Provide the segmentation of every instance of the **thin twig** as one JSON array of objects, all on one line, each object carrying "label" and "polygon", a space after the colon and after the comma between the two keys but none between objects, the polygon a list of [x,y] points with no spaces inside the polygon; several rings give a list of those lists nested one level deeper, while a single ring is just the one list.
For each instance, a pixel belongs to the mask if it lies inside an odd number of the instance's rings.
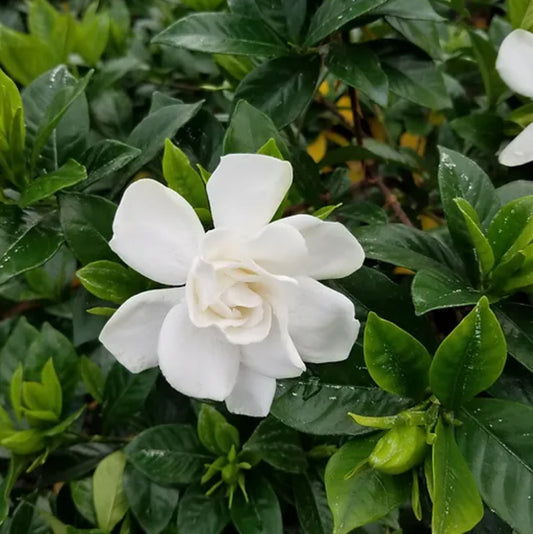
[{"label": "thin twig", "polygon": [[396,196],[391,191],[384,182],[383,177],[378,175],[374,176],[373,180],[377,186],[378,186],[385,198],[386,205],[390,206],[397,217],[403,224],[413,227],[414,225],[404,211]]},{"label": "thin twig", "polygon": [[363,145],[363,133],[361,120],[360,109],[357,91],[353,87],[349,86],[348,90],[353,118],[353,130],[355,138],[359,147]]}]

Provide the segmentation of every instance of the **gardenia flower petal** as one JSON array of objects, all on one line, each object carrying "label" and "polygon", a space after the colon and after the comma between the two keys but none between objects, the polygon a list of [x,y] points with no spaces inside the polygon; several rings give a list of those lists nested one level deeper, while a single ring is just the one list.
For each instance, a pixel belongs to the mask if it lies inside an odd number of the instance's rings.
[{"label": "gardenia flower petal", "polygon": [[527,31],[522,29],[518,29],[511,32],[503,41],[499,50],[496,62],[496,68],[499,74],[504,81],[512,90],[521,95],[533,98],[533,33]]},{"label": "gardenia flower petal", "polygon": [[279,224],[290,225],[299,231],[305,240],[308,251],[308,256],[305,266],[305,272],[300,273],[316,279],[333,279],[345,277],[351,274],[362,266],[365,257],[363,249],[353,234],[342,224],[335,222],[326,222],[309,215],[300,214],[282,219]]},{"label": "gardenia flower petal", "polygon": [[533,123],[531,123],[514,139],[505,147],[499,155],[499,162],[503,165],[511,167],[522,165],[533,161]]},{"label": "gardenia flower petal", "polygon": [[184,301],[170,310],[163,323],[160,333],[158,349],[159,363],[161,371],[171,386],[186,395],[198,398],[206,398],[219,401],[225,400],[231,393],[235,385],[240,363],[240,346],[230,344],[217,327],[199,328],[192,324],[189,318],[186,302]]},{"label": "gardenia flower petal", "polygon": [[236,414],[245,415],[256,417],[267,417],[275,394],[276,386],[276,379],[265,376],[250,369],[246,365],[241,365],[239,371],[236,384],[233,390],[225,402],[229,411]]},{"label": "gardenia flower petal", "polygon": [[133,183],[125,192],[117,210],[113,224],[113,237],[109,245],[129,266],[150,279],[163,284],[178,285],[185,283],[193,258],[197,255],[200,243],[204,235],[204,230],[193,208],[177,193],[154,180],[144,179]]},{"label": "gardenia flower petal", "polygon": [[272,157],[253,154],[231,154],[222,157],[220,163],[211,176],[207,184],[207,193],[209,198],[212,215],[215,227],[220,228],[228,227],[250,235],[256,233],[269,223],[287,192],[292,182],[292,168],[290,163]]},{"label": "gardenia flower petal", "polygon": [[311,278],[304,277],[297,278],[298,284],[288,287],[289,316],[288,323],[290,335],[300,355],[304,361],[312,363],[325,363],[345,360],[348,356],[359,332],[360,322],[354,318],[355,312],[354,305],[349,299],[340,293],[331,289]]},{"label": "gardenia flower petal", "polygon": [[104,346],[113,354],[118,361],[132,373],[137,373],[149,368],[157,366],[158,362],[157,351],[160,330],[164,320],[171,309],[184,299],[185,292],[184,288],[173,288],[147,291],[136,295],[124,302],[108,321],[100,334],[99,339]]},{"label": "gardenia flower petal", "polygon": [[[262,342],[242,346],[242,363],[254,371],[264,375],[276,378],[290,378],[300,376],[305,370],[305,366],[288,332],[286,325],[279,318],[275,317],[272,322],[272,326],[268,335]],[[307,308],[304,313],[310,313]]]}]

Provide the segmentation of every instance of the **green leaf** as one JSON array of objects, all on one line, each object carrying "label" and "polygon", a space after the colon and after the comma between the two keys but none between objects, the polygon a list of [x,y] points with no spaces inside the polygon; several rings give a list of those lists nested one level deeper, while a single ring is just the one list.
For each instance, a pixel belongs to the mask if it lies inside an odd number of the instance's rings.
[{"label": "green leaf", "polygon": [[494,307],[494,311],[499,321],[506,338],[508,352],[531,372],[533,373],[533,307],[529,305],[510,302],[502,302]]},{"label": "green leaf", "polygon": [[283,531],[282,518],[279,502],[276,494],[267,480],[259,477],[246,477],[246,490],[248,497],[248,501],[246,501],[240,492],[236,494],[230,512],[233,523],[239,534],[278,534]]},{"label": "green leaf", "polygon": [[385,4],[387,0],[355,0],[351,1],[339,0],[325,0],[312,16],[308,32],[303,45],[309,46],[317,43],[346,24],[372,11],[381,5]]},{"label": "green leaf", "polygon": [[6,437],[0,440],[0,446],[7,448],[15,455],[28,455],[33,454],[45,448],[45,441],[42,432],[36,429],[29,429],[17,431]]},{"label": "green leaf", "polygon": [[108,243],[112,236],[112,224],[116,210],[115,204],[101,197],[76,193],[60,194],[59,201],[59,215],[62,229],[68,244],[73,253],[84,265],[94,261],[106,259],[111,260],[116,258],[115,254],[110,250]]},{"label": "green leaf", "polygon": [[47,410],[53,413],[57,419],[61,415],[63,402],[61,386],[54,368],[53,360],[51,357],[45,364],[41,372],[41,382],[24,382],[22,385],[22,397],[25,406],[31,410]]},{"label": "green leaf", "polygon": [[69,486],[72,500],[78,512],[88,521],[93,525],[97,523],[93,494],[93,480],[91,476],[80,480],[74,480],[69,483]]},{"label": "green leaf", "polygon": [[172,143],[171,139],[166,139],[162,165],[164,178],[170,188],[177,192],[195,208],[202,208],[209,209],[209,205],[206,192],[205,185],[197,171],[193,169],[188,158],[185,153]]},{"label": "green leaf", "polygon": [[275,468],[284,471],[292,473],[304,473],[307,467],[307,460],[301,444],[300,438],[297,432],[287,427],[274,418],[270,417],[261,422],[255,429],[251,436],[243,446],[243,451],[251,453]]},{"label": "green leaf", "polygon": [[356,466],[367,459],[377,442],[377,436],[348,442],[332,456],[326,467],[325,481],[328,503],[333,513],[334,525],[333,534],[347,534],[353,529],[379,520],[405,501],[409,495],[409,475],[391,476],[373,469],[368,466],[353,475],[349,476]]},{"label": "green leaf", "polygon": [[317,477],[313,477],[309,474],[305,474],[292,479],[294,490],[295,505],[299,521],[304,534],[330,534],[333,530],[333,520],[331,512],[328,505],[324,486],[323,482]]},{"label": "green leaf", "polygon": [[469,286],[471,285],[450,271],[446,270],[439,272],[435,270],[420,270],[415,276],[411,288],[413,301],[417,315],[422,315],[430,311],[438,309],[456,307],[476,304],[482,296],[481,292]]},{"label": "green leaf", "polygon": [[364,336],[364,351],[367,368],[374,381],[383,389],[388,392],[396,395],[418,399],[423,397],[429,385],[429,370],[431,362],[431,358],[425,347],[417,340],[404,330],[390,322],[380,318],[372,311],[368,316]]},{"label": "green leaf", "polygon": [[512,201],[522,197],[533,195],[533,182],[528,180],[516,180],[508,183],[498,188],[497,188],[496,192],[500,200],[501,205],[504,205]]},{"label": "green leaf", "polygon": [[502,263],[509,260],[518,252],[523,249],[530,243],[533,238],[533,195],[519,198],[508,203],[499,210],[494,217],[488,229],[488,238],[494,252],[494,255],[497,263]]},{"label": "green leaf", "polygon": [[133,175],[145,165],[151,161],[164,147],[165,139],[171,139],[175,136],[177,131],[195,116],[201,108],[203,102],[199,102],[194,104],[177,104],[165,105],[152,112],[139,123],[130,134],[126,142],[130,146],[134,147],[141,150],[141,154],[130,163],[121,173],[124,177],[119,180],[115,186],[117,189],[125,183],[129,177]]},{"label": "green leaf", "polygon": [[481,72],[489,106],[493,106],[497,104],[503,94],[507,91],[507,87],[498,73],[495,67],[497,55],[497,51],[494,44],[485,33],[471,30],[469,32],[474,58]]},{"label": "green leaf", "polygon": [[504,123],[503,118],[491,113],[482,113],[476,112],[469,115],[455,119],[450,124],[456,134],[468,143],[485,152],[494,153],[498,150],[503,139]]},{"label": "green leaf", "polygon": [[530,31],[533,29],[533,2],[530,0],[508,0],[509,9],[508,14],[513,28],[521,28]]},{"label": "green leaf", "polygon": [[102,403],[104,390],[105,380],[104,374],[98,365],[86,356],[82,356],[80,360],[80,367],[81,377],[88,392],[97,402]]},{"label": "green leaf", "polygon": [[488,176],[475,162],[456,152],[440,147],[440,162],[438,174],[440,193],[444,210],[450,233],[456,248],[469,268],[469,273],[473,282],[477,282],[479,277],[477,262],[464,219],[454,199],[463,198],[469,202],[476,212],[481,223],[481,227],[484,231],[500,206],[500,202],[493,186]]},{"label": "green leaf", "polygon": [[458,208],[463,215],[467,230],[472,244],[475,250],[475,254],[478,260],[482,275],[488,274],[494,266],[495,262],[494,254],[491,245],[481,229],[481,225],[477,213],[468,201],[463,198],[456,198],[455,202]]},{"label": "green leaf", "polygon": [[387,77],[383,71],[379,60],[372,50],[371,46],[367,44],[354,44],[350,45],[332,45],[326,59],[326,64],[331,73],[347,84],[361,91],[378,104],[382,106],[386,106],[388,102],[388,93],[389,85]]},{"label": "green leaf", "polygon": [[393,397],[378,388],[339,385],[320,383],[315,380],[303,381],[296,380],[292,381],[278,381],[278,391],[270,412],[284,424],[299,431],[315,435],[354,435],[365,434],[373,430],[356,425],[348,415],[349,411],[364,415],[380,416],[396,414],[408,407],[411,403],[405,399]]},{"label": "green leaf", "polygon": [[[402,17],[396,16],[387,16],[386,21],[395,30],[402,35],[409,41],[423,50],[433,58],[438,59],[442,59],[443,51],[440,44],[440,25],[430,20],[414,20],[406,18],[402,15]],[[415,13],[413,9],[409,9],[409,13]]]},{"label": "green leaf", "polygon": [[418,0],[417,3],[416,10],[413,10],[413,5],[410,0],[390,0],[373,10],[372,14],[382,16],[393,16],[401,18],[428,21],[440,22],[444,20],[434,9],[429,0]]},{"label": "green leaf", "polygon": [[267,142],[272,138],[284,157],[288,157],[288,150],[285,142],[271,119],[266,115],[245,101],[241,100],[236,105],[231,118],[224,140],[223,150],[225,154],[230,153],[255,153]]},{"label": "green leaf", "polygon": [[99,298],[120,304],[130,297],[147,289],[146,279],[134,271],[129,269],[118,263],[107,260],[101,260],[89,264],[77,271],[77,277],[86,289]]},{"label": "green leaf", "polygon": [[281,55],[287,52],[287,47],[270,27],[261,21],[252,18],[230,13],[203,13],[189,15],[179,20],[167,28],[153,39],[152,43],[180,47],[203,52],[258,56],[272,56]]},{"label": "green leaf", "polygon": [[45,111],[34,135],[30,165],[31,169],[35,168],[38,157],[58,124],[72,104],[83,94],[87,86],[92,75],[92,70],[85,77],[71,85],[66,85],[56,92],[49,106]]},{"label": "green leaf", "polygon": [[486,504],[518,532],[526,532],[530,529],[533,512],[533,500],[529,498],[533,493],[533,442],[531,438],[531,424],[533,413],[533,407],[513,402],[493,399],[476,399],[463,408],[460,417],[463,424],[455,430],[459,447],[472,471],[476,484]]},{"label": "green leaf", "polygon": [[132,513],[141,526],[147,534],[158,534],[163,531],[169,523],[174,512],[178,505],[179,489],[168,487],[163,487],[151,481],[141,473],[134,468],[131,464],[127,464],[124,474],[124,490]]},{"label": "green leaf", "polygon": [[22,91],[22,95],[27,132],[27,144],[32,156],[32,162],[36,165],[39,154],[39,170],[43,167],[53,171],[70,157],[76,159],[85,149],[89,132],[89,114],[87,100],[84,94],[85,87],[89,80],[89,75],[79,81],[69,73],[65,66],[61,65],[41,75]]},{"label": "green leaf", "polygon": [[377,42],[379,46],[375,46],[374,51],[378,51],[381,62],[382,68],[389,80],[389,88],[391,92],[416,104],[438,110],[451,107],[451,101],[441,73],[437,68],[432,60],[414,46],[407,47],[405,41],[387,40]]},{"label": "green leaf", "polygon": [[280,151],[274,139],[270,138],[262,147],[258,149],[257,153],[263,155],[274,157],[281,160],[284,160],[283,156]]},{"label": "green leaf", "polygon": [[500,375],[504,366],[507,352],[505,339],[498,320],[491,310],[487,298],[483,297],[478,304],[445,339],[441,344],[435,354],[430,370],[430,381],[431,389],[445,407],[454,410],[458,409],[476,395],[490,387]]},{"label": "green leaf", "polygon": [[23,414],[22,407],[23,383],[23,364],[19,363],[16,369],[13,373],[11,377],[11,381],[9,387],[9,396],[12,408],[15,415],[19,420],[22,419]]},{"label": "green leaf", "polygon": [[114,527],[124,516],[128,509],[128,504],[124,490],[123,483],[123,476],[126,463],[126,455],[121,451],[117,451],[104,458],[98,465],[93,476],[93,491],[94,507],[96,515],[98,527],[109,533]]},{"label": "green leaf", "polygon": [[142,408],[149,394],[153,387],[158,374],[157,369],[149,369],[138,374],[132,374],[117,362],[111,369],[107,376],[104,388],[103,401],[103,425],[105,433],[115,425],[124,426],[130,417]]},{"label": "green leaf", "polygon": [[0,208],[0,284],[5,282],[18,275],[41,265],[51,258],[58,251],[64,239],[57,231],[57,225],[53,216],[45,213],[19,210],[15,206],[2,204]]},{"label": "green leaf", "polygon": [[198,418],[197,429],[199,439],[203,446],[210,452],[218,456],[224,456],[228,454],[233,447],[238,450],[240,446],[239,432],[234,426],[229,424],[223,415],[219,413],[216,409],[206,404],[202,404]]},{"label": "green leaf", "polygon": [[2,525],[8,516],[9,510],[9,496],[14,485],[18,478],[26,468],[29,462],[28,458],[14,455],[10,455],[8,469],[0,483],[0,525]]},{"label": "green leaf", "polygon": [[313,97],[320,70],[320,58],[317,54],[307,56],[290,56],[273,59],[263,63],[249,73],[241,82],[235,92],[235,101],[245,100],[258,109],[265,113],[271,118],[278,128],[283,128],[298,118],[308,107]]},{"label": "green leaf", "polygon": [[438,272],[447,271],[461,273],[461,266],[460,261],[452,250],[444,243],[429,233],[401,224],[382,224],[380,225],[371,225],[357,228],[354,232],[363,247],[368,258],[379,260],[416,271],[421,270],[426,270]]},{"label": "green leaf", "polygon": [[75,49],[85,60],[90,65],[95,65],[101,57],[105,50],[109,40],[111,25],[111,21],[108,13],[104,12],[100,13],[95,13],[96,4],[92,4],[85,12],[83,18],[75,27],[75,40],[74,45]]},{"label": "green leaf", "polygon": [[137,435],[134,439],[125,449],[128,459],[136,468],[153,481],[160,484],[189,484],[199,480],[205,468],[205,464],[212,462],[213,457],[203,452],[193,427],[181,424],[169,424],[151,427]]},{"label": "green leaf", "polygon": [[220,534],[231,519],[226,499],[223,495],[217,494],[209,496],[205,496],[205,490],[201,485],[189,485],[179,503],[177,524],[179,532],[199,534]]},{"label": "green leaf", "polygon": [[79,157],[79,161],[84,164],[87,170],[88,177],[77,189],[87,190],[91,186],[118,171],[141,155],[142,151],[139,149],[113,139],[106,139],[92,145]]},{"label": "green leaf", "polygon": [[455,441],[453,427],[444,425],[440,419],[436,428],[436,439],[433,445],[433,476],[434,480],[432,526],[432,532],[436,534],[463,534],[475,526],[481,519],[483,515],[483,505],[473,476]]},{"label": "green leaf", "polygon": [[21,196],[19,203],[24,207],[48,198],[58,191],[76,184],[86,179],[87,175],[86,168],[73,160],[68,160],[65,164],[56,171],[51,172],[37,178],[28,185]]}]

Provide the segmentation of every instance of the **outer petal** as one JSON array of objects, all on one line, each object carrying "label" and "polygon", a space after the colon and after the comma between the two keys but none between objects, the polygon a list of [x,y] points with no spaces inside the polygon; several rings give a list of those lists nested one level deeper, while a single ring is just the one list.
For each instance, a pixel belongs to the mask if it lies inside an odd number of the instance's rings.
[{"label": "outer petal", "polygon": [[226,405],[229,411],[236,414],[260,417],[264,417],[268,415],[274,396],[276,388],[276,379],[265,376],[255,372],[244,365],[241,365],[236,385],[226,401]]},{"label": "outer petal", "polygon": [[517,29],[510,33],[503,41],[500,47],[496,63],[496,68],[499,74],[506,84],[515,92],[528,97],[533,98],[533,33],[521,29]]},{"label": "outer petal", "polygon": [[158,365],[157,348],[161,327],[166,316],[172,308],[178,304],[184,297],[185,292],[184,288],[173,288],[171,289],[152,290],[135,295],[122,304],[106,324],[100,334],[99,338],[102,343],[115,357],[118,361],[133,374]]},{"label": "outer petal", "polygon": [[244,245],[246,250],[249,255],[256,263],[269,272],[274,274],[287,275],[300,274],[305,269],[308,257],[308,252],[305,240],[302,236],[301,233],[290,225],[284,224],[282,219],[274,224],[269,224],[261,230],[259,234],[250,240]]},{"label": "outer petal", "polygon": [[240,350],[238,346],[228,343],[221,332],[216,327],[200,328],[193,325],[189,319],[186,302],[182,302],[171,310],[166,317],[162,326],[158,346],[159,364],[163,374],[171,386],[185,395],[200,398],[205,398],[220,401],[224,400],[233,390],[239,369],[240,355]]},{"label": "outer petal", "polygon": [[242,346],[242,363],[254,371],[266,376],[277,378],[288,378],[300,376],[305,370],[305,365],[300,357],[293,342],[290,337],[286,327],[280,323],[279,318],[273,317],[272,325],[269,334],[263,341]]},{"label": "outer petal", "polygon": [[144,179],[133,183],[126,191],[117,210],[113,224],[113,237],[110,243],[111,248],[130,266],[147,277],[160,283],[171,285],[178,285],[185,282],[193,258],[197,255],[200,242],[204,235],[204,230],[193,208],[177,193],[154,180]]},{"label": "outer petal", "polygon": [[248,235],[256,233],[271,220],[282,201],[292,182],[292,168],[290,163],[268,156],[253,154],[231,154],[221,158],[220,163],[211,176],[206,187],[215,227],[230,227]]},{"label": "outer petal", "polygon": [[300,277],[298,286],[291,286],[289,298],[289,332],[300,355],[304,361],[314,363],[323,363],[343,360],[347,358],[359,332],[360,323],[354,318],[355,312],[353,303],[343,295],[310,278]]},{"label": "outer petal", "polygon": [[316,279],[332,279],[345,277],[361,267],[365,257],[363,249],[357,240],[344,225],[336,222],[325,222],[313,216],[301,214],[282,219],[279,223],[290,225],[300,231],[305,240],[309,253],[305,272],[300,273]]},{"label": "outer petal", "polygon": [[533,161],[533,123],[531,123],[514,139],[507,145],[499,155],[499,162],[503,165],[511,167],[522,165]]}]

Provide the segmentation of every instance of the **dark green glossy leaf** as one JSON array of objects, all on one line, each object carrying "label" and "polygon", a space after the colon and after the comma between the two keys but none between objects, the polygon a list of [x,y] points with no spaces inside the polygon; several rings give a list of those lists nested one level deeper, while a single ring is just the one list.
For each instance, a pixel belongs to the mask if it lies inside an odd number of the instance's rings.
[{"label": "dark green glossy leaf", "polygon": [[80,369],[81,377],[86,388],[89,393],[97,402],[102,403],[105,382],[105,378],[101,369],[96,363],[86,356],[82,356],[80,360]]},{"label": "dark green glossy leaf", "polygon": [[436,428],[436,438],[433,448],[433,481],[434,485],[432,523],[432,532],[436,534],[461,534],[468,531],[481,520],[483,513],[483,505],[473,475],[459,449],[455,440],[453,427],[444,425],[440,419]]},{"label": "dark green glossy leaf", "polygon": [[305,471],[307,466],[307,460],[301,444],[300,438],[297,432],[287,427],[274,418],[270,417],[260,422],[248,440],[243,446],[243,451],[251,453],[267,463],[280,470],[292,473],[300,473]]},{"label": "dark green glossy leaf", "polygon": [[205,496],[205,490],[201,485],[189,485],[179,503],[178,514],[178,532],[201,534],[220,534],[230,520],[230,513],[228,507],[227,499],[221,494],[217,494],[210,496]]},{"label": "dark green glossy leaf", "polygon": [[324,485],[322,481],[317,477],[313,477],[309,473],[293,478],[293,481],[295,505],[299,521],[304,534],[330,534],[333,530],[333,521],[331,512],[328,505]]},{"label": "dark green glossy leaf", "polygon": [[371,46],[367,44],[354,44],[352,45],[336,45],[331,47],[326,60],[326,64],[329,70],[342,81],[351,86],[361,91],[381,106],[386,106],[388,101],[388,79],[383,71],[379,60],[372,50]]},{"label": "dark green glossy leaf", "polygon": [[309,29],[305,41],[305,45],[313,45],[320,41],[349,22],[366,14],[386,2],[388,0],[325,0],[312,16]]},{"label": "dark green glossy leaf", "polygon": [[51,172],[41,176],[30,183],[26,188],[20,198],[20,205],[24,207],[49,197],[58,191],[76,184],[86,179],[87,175],[85,167],[72,160],[68,160],[65,164],[56,171]]},{"label": "dark green glossy leaf", "polygon": [[[439,27],[435,22],[427,20],[415,20],[403,17],[395,16],[387,16],[386,20],[392,27],[395,30],[405,37],[409,41],[423,50],[433,58],[440,59],[443,54],[440,43]],[[410,9],[409,12],[414,13],[419,11]]]},{"label": "dark green glossy leaf", "polygon": [[158,534],[163,531],[169,523],[174,512],[178,505],[179,489],[168,487],[163,487],[153,482],[136,469],[131,464],[127,464],[124,473],[124,489],[127,500],[132,513],[147,534]]},{"label": "dark green glossy leaf", "polygon": [[532,432],[533,408],[518,403],[493,399],[476,399],[463,408],[459,416],[463,424],[456,429],[457,442],[473,474],[478,488],[485,502],[503,519],[518,532],[527,532],[530,527],[533,516],[533,480],[533,447]]},{"label": "dark green glossy leaf", "polygon": [[241,82],[235,91],[235,101],[244,100],[265,113],[271,118],[278,128],[282,128],[291,123],[301,115],[312,100],[320,71],[320,58],[317,54],[312,56],[290,56],[278,58],[265,62],[250,72]]},{"label": "dark green glossy leaf", "polygon": [[192,14],[177,21],[155,37],[153,42],[157,44],[180,47],[203,52],[260,56],[272,56],[281,55],[287,51],[287,47],[270,27],[262,22],[247,16],[243,16],[230,13],[203,13],[199,14]]},{"label": "dark green glossy leaf", "polygon": [[355,467],[368,457],[376,444],[377,437],[373,436],[355,441],[348,442],[332,456],[327,465],[325,475],[325,481],[328,502],[333,513],[334,525],[333,534],[347,534],[355,528],[371,523],[382,518],[406,500],[409,494],[409,475],[394,476],[385,474],[366,466],[357,473],[348,477]]},{"label": "dark green glossy leaf", "polygon": [[487,113],[472,113],[472,114],[454,119],[450,124],[454,131],[463,139],[475,147],[485,152],[494,153],[498,150],[503,138],[504,121],[498,115]]},{"label": "dark green glossy leaf", "polygon": [[497,188],[496,192],[499,198],[502,206],[506,204],[513,200],[523,197],[533,195],[533,182],[528,180],[515,180]]},{"label": "dark green glossy leaf", "polygon": [[417,0],[416,9],[413,9],[413,5],[410,0],[388,0],[387,2],[371,12],[373,15],[388,16],[393,16],[408,19],[428,21],[443,21],[443,19],[434,9],[429,0]]},{"label": "dark green glossy leaf", "polygon": [[59,213],[62,229],[69,247],[82,264],[105,259],[112,260],[117,258],[109,247],[108,243],[112,236],[112,224],[116,209],[116,205],[101,197],[76,193],[61,194],[59,201]]},{"label": "dark green glossy leaf", "polygon": [[205,468],[205,463],[212,463],[213,457],[202,449],[197,437],[195,429],[189,425],[175,424],[168,424],[151,427],[137,435],[134,439],[125,449],[128,459],[136,468],[153,481],[160,484],[189,484],[199,480]]},{"label": "dark green glossy leaf", "polygon": [[450,271],[446,270],[439,272],[435,270],[422,270],[416,273],[411,288],[413,301],[417,315],[422,315],[432,310],[446,308],[470,305],[476,304],[483,294],[479,291],[474,289],[466,282],[458,277]]},{"label": "dark green glossy leaf", "polygon": [[358,414],[375,416],[392,415],[400,412],[411,404],[408,400],[391,396],[378,388],[336,385],[319,383],[315,381],[278,381],[277,395],[271,409],[272,414],[286,425],[299,431],[317,435],[356,435],[363,434],[373,431],[369,428],[359,426],[348,416],[348,412],[353,412]]},{"label": "dark green glossy leaf", "polygon": [[429,370],[431,362],[431,357],[424,346],[408,333],[392,323],[378,317],[375,313],[371,312],[368,316],[364,334],[364,351],[367,368],[374,381],[384,390],[395,395],[417,399],[423,397],[429,384]]},{"label": "dark green glossy leaf", "polygon": [[494,306],[494,311],[500,323],[506,339],[508,352],[531,372],[533,373],[533,306],[523,304],[508,302],[504,302]]},{"label": "dark green glossy leaf", "polygon": [[248,496],[248,502],[246,502],[243,496],[240,492],[236,495],[230,512],[233,523],[239,534],[279,534],[283,529],[281,512],[279,502],[276,494],[267,480],[257,477],[251,477],[246,478],[246,489]]},{"label": "dark green glossy leaf", "polygon": [[248,102],[240,100],[236,105],[231,118],[224,140],[224,145],[223,150],[225,154],[230,153],[256,153],[269,139],[274,139],[278,148],[285,157],[288,155],[288,150],[285,142],[271,119],[266,115],[252,106]]},{"label": "dark green glossy leaf", "polygon": [[441,344],[435,354],[430,370],[430,381],[431,389],[445,407],[456,410],[479,393],[490,387],[496,380],[502,372],[507,354],[505,338],[499,323],[489,306],[488,300],[484,296],[478,304],[445,339]]},{"label": "dark green glossy leaf", "polygon": [[103,417],[104,429],[107,431],[115,425],[123,426],[127,426],[129,418],[139,410],[141,409],[156,380],[158,372],[156,369],[150,369],[138,374],[133,374],[128,371],[120,364],[116,363],[108,374],[104,388],[103,403]]}]

